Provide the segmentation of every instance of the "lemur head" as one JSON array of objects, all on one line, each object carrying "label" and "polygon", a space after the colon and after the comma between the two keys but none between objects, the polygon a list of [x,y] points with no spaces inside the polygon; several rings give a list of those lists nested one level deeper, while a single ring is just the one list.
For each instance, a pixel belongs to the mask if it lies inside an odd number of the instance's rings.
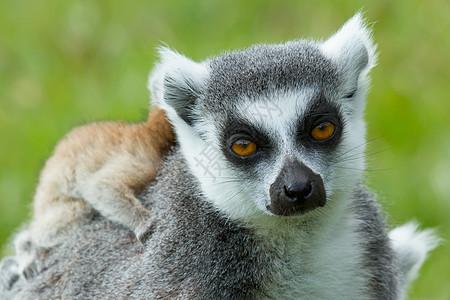
[{"label": "lemur head", "polygon": [[181,150],[192,173],[197,179],[206,198],[228,217],[246,219],[253,215],[304,216],[328,206],[335,202],[343,201],[361,178],[364,167],[365,124],[363,120],[363,112],[369,71],[375,64],[375,48],[361,16],[357,14],[351,19],[334,35],[324,42],[301,40],[274,45],[260,44],[241,51],[228,52],[200,63],[195,62],[171,50],[164,48],[160,51],[161,61],[150,81],[150,89],[161,93],[157,105],[165,109],[175,129]]}]

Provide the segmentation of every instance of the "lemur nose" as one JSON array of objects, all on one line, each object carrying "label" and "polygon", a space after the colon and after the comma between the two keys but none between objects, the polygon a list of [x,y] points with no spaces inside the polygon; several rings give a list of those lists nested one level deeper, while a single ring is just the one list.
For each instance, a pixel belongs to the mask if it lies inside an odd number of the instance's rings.
[{"label": "lemur nose", "polygon": [[285,184],[284,189],[285,194],[289,200],[293,201],[299,201],[301,202],[307,199],[311,196],[313,191],[313,187],[311,181],[306,181],[308,182],[302,182],[287,186]]},{"label": "lemur nose", "polygon": [[284,216],[301,215],[319,207],[325,206],[326,202],[326,193],[321,176],[315,173],[307,166],[297,160],[287,160],[280,172],[279,176],[275,180],[270,187],[270,204],[268,210],[276,215]]}]

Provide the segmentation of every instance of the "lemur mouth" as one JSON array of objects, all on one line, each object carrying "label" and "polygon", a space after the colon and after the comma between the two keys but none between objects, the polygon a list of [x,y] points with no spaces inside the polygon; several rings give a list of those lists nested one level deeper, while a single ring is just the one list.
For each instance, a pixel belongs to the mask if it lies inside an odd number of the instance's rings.
[{"label": "lemur mouth", "polygon": [[271,203],[266,208],[275,215],[286,216],[291,216],[304,214],[316,208],[325,206],[326,202],[326,194],[323,182],[321,176],[315,173],[305,165],[297,160],[291,160],[286,162],[277,178],[270,188]]}]

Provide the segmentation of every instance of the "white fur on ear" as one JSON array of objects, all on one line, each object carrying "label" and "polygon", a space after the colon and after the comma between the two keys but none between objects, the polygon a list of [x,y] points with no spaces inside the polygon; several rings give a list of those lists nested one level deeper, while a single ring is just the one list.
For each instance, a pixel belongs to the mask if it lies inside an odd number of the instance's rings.
[{"label": "white fur on ear", "polygon": [[164,81],[165,71],[162,65],[158,64],[150,71],[147,87],[149,89],[151,98],[151,106],[161,106],[163,99],[163,87]]},{"label": "white fur on ear", "polygon": [[343,73],[346,80],[356,80],[357,82],[359,76],[365,77],[370,70],[376,65],[377,56],[376,53],[376,46],[373,42],[371,35],[371,30],[368,26],[363,18],[361,13],[357,13],[341,27],[341,29],[322,44],[321,48],[324,54],[338,65],[339,71]]},{"label": "white fur on ear", "polygon": [[196,100],[199,96],[204,88],[208,72],[205,64],[195,62],[177,52],[162,46],[159,51],[161,61],[156,67],[149,80],[149,87],[154,98],[157,99],[156,103],[167,110],[169,105],[185,122],[190,123],[191,112]]}]

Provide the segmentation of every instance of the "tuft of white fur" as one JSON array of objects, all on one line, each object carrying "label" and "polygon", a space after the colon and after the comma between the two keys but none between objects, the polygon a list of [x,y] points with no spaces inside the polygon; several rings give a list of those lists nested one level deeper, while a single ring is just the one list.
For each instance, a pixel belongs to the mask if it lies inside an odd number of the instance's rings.
[{"label": "tuft of white fur", "polygon": [[418,224],[414,222],[411,222],[394,229],[389,233],[389,237],[391,240],[393,249],[395,251],[399,261],[400,270],[404,277],[406,285],[412,282],[417,276],[419,271],[429,252],[438,246],[440,242],[440,240],[432,229],[423,230],[423,231],[418,230]]},{"label": "tuft of white fur", "polygon": [[147,87],[149,89],[151,98],[151,107],[157,106],[161,106],[161,101],[163,101],[163,87],[165,72],[165,68],[161,65],[159,64],[154,67],[150,72]]},{"label": "tuft of white fur", "polygon": [[160,61],[153,69],[150,73],[147,86],[150,91],[153,104],[160,105],[163,100],[164,93],[163,89],[165,76],[169,75],[178,82],[180,86],[185,86],[185,79],[188,78],[193,82],[201,85],[207,74],[207,69],[205,64],[196,62],[183,55],[178,52],[167,47],[159,47],[158,51],[160,57]]},{"label": "tuft of white fur", "polygon": [[377,47],[372,38],[372,31],[361,13],[359,12],[350,19],[333,35],[322,44],[322,51],[329,57],[335,60],[339,59],[344,55],[349,57],[353,54],[352,51],[358,50],[359,46],[363,46],[367,51],[369,60],[367,66],[369,70],[375,66],[377,61],[377,55],[376,51]]},{"label": "tuft of white fur", "polygon": [[[192,89],[187,85],[187,79],[201,89],[208,74],[208,70],[205,63],[198,63],[188,58],[176,51],[166,47],[160,47],[159,50],[160,61],[151,72],[147,86],[151,93],[153,104],[165,110],[168,115],[169,120],[173,125],[179,117],[171,105],[167,104],[164,98],[164,80],[168,77],[176,81],[178,86],[184,89],[188,90]],[[177,127],[175,125],[175,131],[177,131]],[[185,122],[180,119],[179,121]]]},{"label": "tuft of white fur", "polygon": [[[357,13],[349,20],[333,35],[321,44],[321,49],[325,56],[329,58],[336,63],[341,72],[345,77],[343,81],[349,86],[345,87],[350,91],[355,88],[354,83],[358,82],[358,86],[365,85],[367,76],[370,71],[376,64],[377,59],[376,44],[374,44],[371,30],[361,13]],[[359,79],[354,77],[359,75]]]},{"label": "tuft of white fur", "polygon": [[153,68],[149,75],[147,87],[149,89],[152,101],[152,105],[162,106],[164,101],[163,102],[164,91],[163,87],[166,74],[169,74],[179,81],[180,85],[185,85],[183,81],[185,77],[191,78],[195,81],[201,82],[206,74],[206,69],[201,63],[197,63],[177,52],[166,47],[160,47],[158,50],[160,58],[160,62]]}]

